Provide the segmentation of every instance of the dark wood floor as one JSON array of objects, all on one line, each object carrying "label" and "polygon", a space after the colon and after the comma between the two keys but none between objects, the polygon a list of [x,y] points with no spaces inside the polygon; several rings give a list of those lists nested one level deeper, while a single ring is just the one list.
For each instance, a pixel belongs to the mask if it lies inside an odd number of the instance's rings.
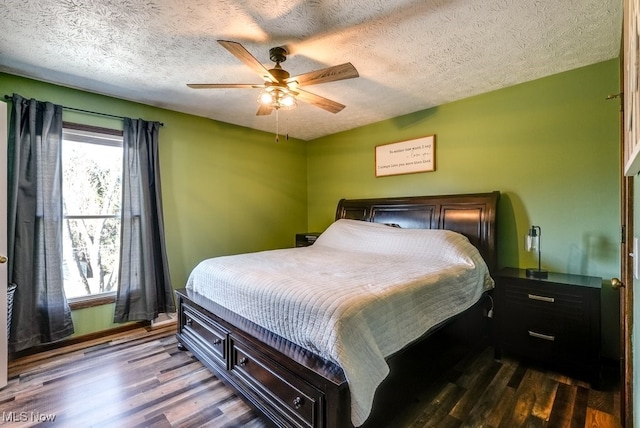
[{"label": "dark wood floor", "polygon": [[[151,330],[143,328],[18,359],[9,364],[9,386],[0,390],[0,425],[9,427],[44,426],[87,427],[260,427],[267,426],[249,407],[187,352],[177,351],[174,325]],[[528,365],[508,357],[496,362],[491,348],[470,351],[454,348],[442,352],[438,362],[430,362],[430,380],[415,390],[406,390],[401,385],[398,402],[376,416],[380,426],[405,427],[582,427],[597,428],[618,427],[619,396],[614,370],[606,371],[602,389],[598,391],[590,389],[587,383]]]}]

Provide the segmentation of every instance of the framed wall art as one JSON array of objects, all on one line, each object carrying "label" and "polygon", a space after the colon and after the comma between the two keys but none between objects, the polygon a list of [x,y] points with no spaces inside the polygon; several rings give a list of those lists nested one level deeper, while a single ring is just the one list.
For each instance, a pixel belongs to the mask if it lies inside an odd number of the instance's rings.
[{"label": "framed wall art", "polygon": [[430,135],[420,138],[381,145],[375,147],[375,177],[435,171],[435,135]]}]

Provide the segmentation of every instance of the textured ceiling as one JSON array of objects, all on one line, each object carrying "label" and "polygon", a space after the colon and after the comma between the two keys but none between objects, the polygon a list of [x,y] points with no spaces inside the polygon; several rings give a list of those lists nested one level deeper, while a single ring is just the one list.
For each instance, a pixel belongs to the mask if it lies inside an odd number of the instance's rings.
[{"label": "textured ceiling", "polygon": [[258,89],[190,89],[186,83],[263,83],[260,77],[215,41],[219,39],[238,41],[267,68],[271,68],[268,51],[273,46],[286,46],[291,54],[282,66],[294,75],[351,61],[361,77],[311,86],[304,89],[346,105],[337,115],[304,103],[279,115],[279,129],[293,137],[308,140],[579,67],[619,57],[622,22],[622,0],[164,0],[2,0],[0,14],[0,71],[6,72],[271,132],[276,130],[275,116],[256,116]]}]

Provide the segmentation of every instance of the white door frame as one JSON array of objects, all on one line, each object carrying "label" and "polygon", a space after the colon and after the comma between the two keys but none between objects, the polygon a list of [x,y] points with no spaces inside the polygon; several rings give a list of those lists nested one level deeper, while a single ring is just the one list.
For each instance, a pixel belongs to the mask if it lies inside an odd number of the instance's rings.
[{"label": "white door frame", "polygon": [[7,293],[8,271],[8,263],[6,263],[7,251],[7,193],[8,187],[7,178],[8,174],[7,167],[7,151],[8,133],[7,104],[0,100],[0,189],[2,189],[0,199],[0,263],[0,295],[0,388],[7,385],[8,344],[7,339]]}]

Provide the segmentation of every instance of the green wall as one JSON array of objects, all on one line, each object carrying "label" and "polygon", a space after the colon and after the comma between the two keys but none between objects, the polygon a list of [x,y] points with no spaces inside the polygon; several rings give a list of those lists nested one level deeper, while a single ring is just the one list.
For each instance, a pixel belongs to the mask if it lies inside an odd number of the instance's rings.
[{"label": "green wall", "polygon": [[[220,255],[294,246],[295,233],[307,230],[306,169],[306,147],[304,142],[294,139],[274,143],[274,135],[224,123],[136,103],[53,85],[12,75],[0,73],[0,96],[18,93],[25,97],[54,102],[65,106],[129,117],[164,122],[160,132],[160,156],[167,250],[173,287],[179,288],[183,286],[191,269],[204,258]],[[113,305],[73,311],[77,336],[112,327]],[[121,121],[67,110],[63,113],[64,120],[121,129]]]},{"label": "green wall", "polygon": [[[340,198],[351,198],[483,192],[498,190],[502,193],[498,212],[499,266],[534,267],[538,259],[523,249],[524,237],[531,224],[542,227],[542,266],[550,270],[567,273],[600,276],[605,280],[602,296],[604,353],[615,359],[619,352],[618,315],[618,295],[608,287],[610,278],[619,274],[619,242],[620,232],[619,209],[619,99],[607,100],[607,95],[619,93],[619,63],[616,59],[414,113],[311,141],[308,146],[308,209],[310,230],[323,231],[334,218],[336,204]],[[432,172],[376,178],[374,172],[374,147],[378,145],[421,137],[436,134],[436,170]]]},{"label": "green wall", "polygon": [[[293,139],[275,144],[272,134],[0,73],[0,94],[16,93],[73,107],[164,122],[160,135],[160,151],[168,256],[174,288],[182,287],[193,266],[205,257],[292,246],[295,232],[325,229],[333,219],[338,199],[349,198],[502,191],[499,209],[499,265],[527,267],[538,262],[521,248],[525,233],[532,223],[542,227],[542,261],[547,270],[601,276],[606,281],[619,273],[619,149],[619,100],[606,100],[607,95],[619,92],[619,61],[613,60],[306,142]],[[436,168],[435,172],[376,178],[374,174],[374,146],[428,135],[436,134]],[[618,297],[606,286],[603,291],[603,336],[605,355],[618,358]],[[112,309],[88,309],[74,314],[79,334],[110,327]],[[65,120],[108,126],[120,126],[118,121],[68,112]]]}]

